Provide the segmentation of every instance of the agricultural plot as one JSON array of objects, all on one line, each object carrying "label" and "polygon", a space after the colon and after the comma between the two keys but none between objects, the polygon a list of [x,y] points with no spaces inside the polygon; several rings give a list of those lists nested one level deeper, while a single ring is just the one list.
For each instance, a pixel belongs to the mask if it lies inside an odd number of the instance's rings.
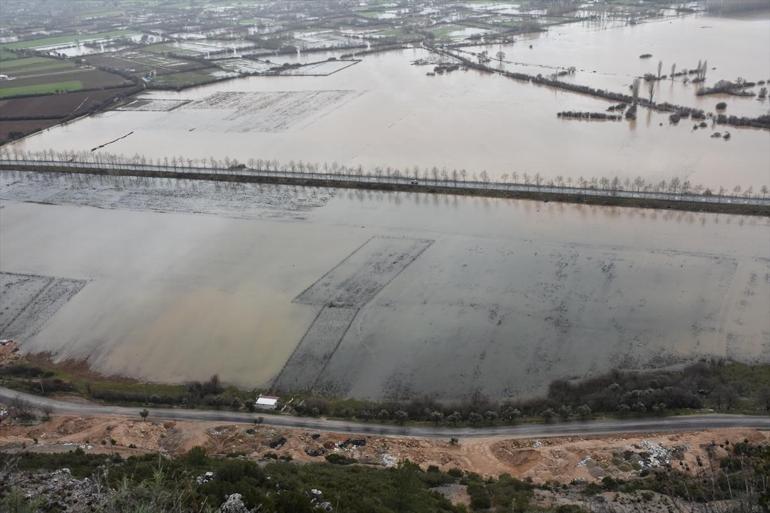
[{"label": "agricultural plot", "polygon": [[239,219],[274,218],[299,220],[305,218],[307,212],[325,205],[335,194],[334,189],[308,188],[291,188],[260,184],[209,182],[205,181],[188,183],[155,178],[133,179],[125,177],[106,178],[97,176],[43,176],[33,173],[23,172],[7,173],[0,173],[0,200],[13,200],[62,205],[84,205],[102,209],[150,210],[160,212],[199,213]]},{"label": "agricultural plot", "polygon": [[225,78],[236,77],[237,74],[224,71],[217,68],[207,68],[204,69],[159,75],[150,83],[150,87],[165,89],[179,89],[187,87],[209,83]]},{"label": "agricultural plot", "polygon": [[295,76],[327,76],[338,72],[344,69],[354,65],[361,61],[358,60],[329,60],[325,61],[303,65],[298,67],[294,67],[283,70],[279,73],[280,75]]},{"label": "agricultural plot", "polygon": [[81,115],[103,106],[113,98],[129,94],[136,90],[133,86],[123,88],[113,88],[102,90],[80,91],[61,94],[54,94],[0,99],[0,143],[10,139],[16,139],[40,129],[47,128],[66,118]]},{"label": "agricultural plot", "polygon": [[297,347],[273,383],[272,388],[281,391],[311,391],[321,375],[326,364],[330,360],[353,320],[358,312],[358,308],[327,306],[322,309],[305,334]]},{"label": "agricultural plot", "polygon": [[223,70],[240,74],[245,74],[264,73],[276,67],[276,64],[268,62],[249,59],[236,58],[234,59],[226,59],[214,61],[216,65]]},{"label": "agricultural plot", "polygon": [[71,71],[77,68],[72,62],[60,59],[47,58],[43,57],[26,57],[3,63],[0,67],[0,72],[8,76],[11,80],[40,75],[50,74],[67,70]]},{"label": "agricultural plot", "polygon": [[11,323],[33,300],[39,293],[53,281],[51,277],[6,273],[0,271],[0,333],[2,333],[7,325]]},{"label": "agricultural plot", "polygon": [[383,40],[395,40],[408,39],[414,35],[399,27],[389,27],[365,32],[365,38],[374,42],[380,42]]},{"label": "agricultural plot", "polygon": [[360,308],[369,302],[389,283],[427,249],[433,241],[419,239],[380,237],[373,237],[296,298],[295,303],[314,305],[322,305],[322,309],[273,383],[273,389],[284,391],[305,391],[313,389],[355,318]]},{"label": "agricultural plot", "polygon": [[86,281],[61,278],[13,274],[2,272],[0,276],[0,285],[2,292],[2,299],[0,299],[0,334],[1,338],[26,339],[34,336],[55,313],[86,285]]},{"label": "agricultural plot", "polygon": [[65,94],[6,99],[0,101],[0,120],[7,119],[39,118],[44,117],[53,119],[65,117],[85,112],[106,101],[116,95],[128,93],[133,88],[119,88],[100,91],[84,91]]},{"label": "agricultural plot", "polygon": [[114,110],[125,111],[160,112],[167,112],[175,109],[189,102],[189,100],[150,98],[139,98],[119,107]]},{"label": "agricultural plot", "polygon": [[128,50],[119,53],[94,55],[87,58],[88,63],[97,66],[118,69],[130,73],[135,73],[139,74],[153,71],[157,74],[161,74],[179,72],[201,67],[200,64],[170,57],[164,55],[148,52]]},{"label": "agricultural plot", "polygon": [[137,32],[125,30],[112,31],[86,35],[74,34],[48,37],[3,44],[0,48],[4,48],[9,50],[18,49],[49,49],[82,43],[104,41],[109,41],[121,37],[137,36]]},{"label": "agricultural plot", "polygon": [[206,122],[209,128],[229,132],[272,132],[286,130],[301,123],[310,121],[341,106],[361,93],[348,90],[316,90],[312,91],[237,92],[218,92],[199,100],[191,102],[174,112],[180,114],[189,110],[206,111]]},{"label": "agricultural plot", "polygon": [[462,25],[450,24],[448,25],[442,25],[432,30],[434,37],[439,40],[462,41],[476,36],[476,37],[491,33],[491,30],[473,27],[467,27]]},{"label": "agricultural plot", "polygon": [[147,51],[155,53],[169,53],[183,56],[196,57],[208,57],[212,55],[231,54],[236,55],[239,51],[254,48],[255,44],[251,42],[243,40],[239,41],[222,41],[206,39],[204,40],[191,40],[163,43],[146,47]]},{"label": "agricultural plot", "polygon": [[14,140],[29,134],[56,124],[59,121],[55,119],[30,119],[28,120],[16,120],[8,121],[0,120],[0,144],[10,140]]},{"label": "agricultural plot", "polygon": [[0,48],[0,62],[6,62],[17,59],[19,57],[12,51],[4,48]]},{"label": "agricultural plot", "polygon": [[359,308],[369,302],[382,289],[427,249],[431,244],[432,240],[403,238],[373,237],[315,283],[303,292],[294,301],[298,303],[312,305],[331,305],[341,307]]},{"label": "agricultural plot", "polygon": [[361,42],[360,40],[355,40],[343,34],[333,31],[307,31],[294,33],[295,44],[301,48],[306,49],[328,49],[342,47]]},{"label": "agricultural plot", "polygon": [[111,87],[117,87],[132,84],[121,76],[98,70],[86,69],[63,69],[22,76],[14,80],[0,81],[0,98],[29,95],[46,94],[51,94],[88,89],[95,89]]},{"label": "agricultural plot", "polygon": [[16,85],[12,87],[0,87],[0,98],[19,96],[45,94],[54,94],[79,90],[83,89],[83,82],[75,80],[67,80],[63,81],[36,84]]},{"label": "agricultural plot", "polygon": [[391,20],[397,18],[404,13],[398,10],[382,10],[376,10],[364,11],[357,13],[359,15],[365,18],[377,20]]},{"label": "agricultural plot", "polygon": [[770,267],[765,259],[741,259],[676,251],[635,250],[567,243],[514,246],[507,242],[459,240],[447,245],[437,242],[426,256],[419,259],[369,304],[362,308],[316,383],[316,390],[347,396],[400,398],[424,395],[469,399],[474,392],[497,398],[518,394],[525,396],[542,392],[552,380],[597,373],[607,369],[659,367],[690,360],[693,354],[716,355],[738,360],[767,359],[768,326],[765,299],[770,291]]}]

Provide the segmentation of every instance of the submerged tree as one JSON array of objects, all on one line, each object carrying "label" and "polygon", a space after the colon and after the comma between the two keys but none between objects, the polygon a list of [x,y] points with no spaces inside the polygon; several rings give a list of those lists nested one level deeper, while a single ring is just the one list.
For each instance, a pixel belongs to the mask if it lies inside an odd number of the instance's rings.
[{"label": "submerged tree", "polygon": [[632,84],[632,87],[633,105],[636,105],[638,101],[640,84],[640,78],[635,78]]}]

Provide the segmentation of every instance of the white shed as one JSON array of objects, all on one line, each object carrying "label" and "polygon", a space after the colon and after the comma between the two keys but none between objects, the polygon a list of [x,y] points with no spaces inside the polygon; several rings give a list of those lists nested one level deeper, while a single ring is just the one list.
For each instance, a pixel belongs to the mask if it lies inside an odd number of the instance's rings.
[{"label": "white shed", "polygon": [[258,409],[268,410],[276,408],[279,398],[274,396],[267,396],[259,395],[255,403],[255,407]]}]

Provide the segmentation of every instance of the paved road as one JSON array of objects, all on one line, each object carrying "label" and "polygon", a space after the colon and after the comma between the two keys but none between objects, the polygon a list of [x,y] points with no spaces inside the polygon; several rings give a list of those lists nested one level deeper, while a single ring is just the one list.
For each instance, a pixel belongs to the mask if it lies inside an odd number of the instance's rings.
[{"label": "paved road", "polygon": [[139,164],[126,162],[114,163],[77,162],[54,160],[17,160],[0,154],[0,164],[4,170],[25,171],[50,170],[58,172],[87,172],[99,174],[124,174],[130,176],[160,176],[173,177],[183,175],[196,179],[209,179],[217,174],[234,178],[239,177],[240,181],[258,181],[270,178],[300,185],[307,183],[320,184],[328,187],[343,186],[347,183],[368,184],[374,189],[392,190],[392,185],[401,190],[429,192],[437,188],[464,191],[477,191],[482,194],[498,192],[517,193],[534,193],[547,196],[558,196],[563,195],[642,200],[657,200],[676,203],[751,205],[765,207],[770,206],[770,197],[750,197],[720,194],[704,194],[692,192],[674,192],[643,190],[623,190],[607,186],[559,186],[538,182],[518,183],[473,180],[456,176],[419,178],[412,176],[399,175],[381,176],[377,175],[290,170],[240,168],[232,169],[221,167],[180,167],[156,164]]},{"label": "paved road", "polygon": [[[601,420],[578,422],[473,428],[418,426],[402,426],[360,423],[350,421],[280,415],[261,415],[266,425],[335,432],[393,436],[433,437],[433,438],[503,436],[514,438],[530,438],[575,435],[591,435],[661,431],[689,431],[733,427],[770,429],[770,416],[756,416],[709,414],[660,418]],[[139,418],[140,408],[73,403],[23,393],[0,387],[0,402],[7,402],[18,397],[37,407],[49,407],[54,413],[90,416],[122,416]],[[211,410],[154,408],[149,410],[149,418],[159,420],[179,420],[253,423],[261,414]]]}]

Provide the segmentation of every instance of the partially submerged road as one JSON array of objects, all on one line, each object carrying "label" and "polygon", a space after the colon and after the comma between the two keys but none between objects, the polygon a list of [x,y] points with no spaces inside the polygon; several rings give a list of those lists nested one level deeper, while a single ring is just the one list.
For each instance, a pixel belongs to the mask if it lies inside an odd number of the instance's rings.
[{"label": "partially submerged road", "polygon": [[[501,436],[512,438],[528,438],[675,431],[696,431],[709,429],[739,427],[744,428],[770,429],[770,416],[756,416],[715,414],[639,419],[616,419],[547,424],[526,424],[514,426],[467,428],[420,426],[403,426],[363,423],[341,420],[225,411],[165,408],[148,409],[150,419],[164,420],[207,421],[241,423],[253,423],[259,418],[263,418],[263,424],[279,427],[306,429],[333,432],[378,435],[441,438],[455,437],[459,438]],[[92,404],[74,403],[38,396],[0,387],[0,402],[10,403],[13,399],[18,398],[37,408],[48,408],[54,413],[87,416],[119,416],[139,418],[139,408]]]}]

